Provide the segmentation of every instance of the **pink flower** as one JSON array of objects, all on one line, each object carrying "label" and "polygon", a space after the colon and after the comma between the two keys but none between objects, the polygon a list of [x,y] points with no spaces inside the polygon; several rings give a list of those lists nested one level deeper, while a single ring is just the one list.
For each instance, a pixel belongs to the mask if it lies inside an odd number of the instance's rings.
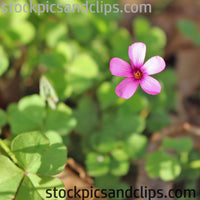
[{"label": "pink flower", "polygon": [[131,65],[125,61],[119,58],[112,58],[110,62],[110,70],[112,74],[118,76],[123,77],[127,77],[126,79],[119,83],[115,90],[116,94],[120,97],[125,99],[129,99],[135,92],[140,84],[142,89],[147,93],[152,95],[156,95],[161,92],[161,86],[159,82],[155,79],[148,75],[152,75],[160,72],[164,70],[166,65],[164,59],[159,56],[154,56],[144,63],[145,58],[146,54],[146,46],[144,43],[138,42],[133,44],[129,47],[129,56],[131,63]]}]

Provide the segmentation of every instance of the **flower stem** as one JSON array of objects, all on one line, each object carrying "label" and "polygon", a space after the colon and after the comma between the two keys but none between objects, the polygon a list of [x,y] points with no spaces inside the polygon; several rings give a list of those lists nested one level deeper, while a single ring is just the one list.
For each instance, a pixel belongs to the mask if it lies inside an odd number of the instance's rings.
[{"label": "flower stem", "polygon": [[16,158],[14,154],[4,142],[1,138],[0,140],[0,146],[4,151],[11,159],[15,164],[21,167],[22,166],[20,162],[19,164],[19,162]]}]

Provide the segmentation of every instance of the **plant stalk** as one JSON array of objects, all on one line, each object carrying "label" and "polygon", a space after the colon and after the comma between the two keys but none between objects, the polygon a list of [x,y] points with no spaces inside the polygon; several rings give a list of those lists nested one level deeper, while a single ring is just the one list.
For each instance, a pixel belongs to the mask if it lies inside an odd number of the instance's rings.
[{"label": "plant stalk", "polygon": [[20,167],[22,167],[21,163],[19,163],[19,162],[16,158],[14,154],[10,149],[4,142],[1,138],[0,141],[0,146],[8,156],[9,158],[10,156],[10,158],[14,163]]}]

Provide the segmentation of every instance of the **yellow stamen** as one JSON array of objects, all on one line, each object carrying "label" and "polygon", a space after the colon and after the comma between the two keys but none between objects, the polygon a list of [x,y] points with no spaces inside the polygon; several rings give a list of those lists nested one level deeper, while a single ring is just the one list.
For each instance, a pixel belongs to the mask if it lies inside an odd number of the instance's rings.
[{"label": "yellow stamen", "polygon": [[142,78],[143,74],[140,70],[138,70],[134,72],[134,77],[138,80]]}]

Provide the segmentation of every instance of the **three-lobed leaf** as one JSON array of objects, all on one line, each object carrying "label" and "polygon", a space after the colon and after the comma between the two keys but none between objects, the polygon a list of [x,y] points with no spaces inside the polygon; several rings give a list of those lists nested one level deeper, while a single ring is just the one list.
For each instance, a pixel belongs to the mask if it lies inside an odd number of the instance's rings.
[{"label": "three-lobed leaf", "polygon": [[125,151],[130,157],[131,158],[135,160],[139,159],[140,158],[145,155],[147,144],[148,141],[146,136],[138,134],[133,134],[128,137],[127,138],[125,141],[124,149]]},{"label": "three-lobed leaf", "polygon": [[76,109],[74,113],[77,120],[77,125],[76,129],[79,133],[83,134],[88,133],[95,129],[95,128],[97,125],[98,121],[98,117],[97,108],[93,99],[89,97],[84,97],[86,98],[82,98],[79,102],[78,108]]},{"label": "three-lobed leaf", "polygon": [[76,120],[72,117],[72,110],[67,106],[63,103],[59,103],[58,102],[57,107],[54,111],[50,107],[46,108],[45,105],[45,101],[38,95],[30,95],[32,96],[28,96],[21,99],[18,104],[11,104],[8,109],[8,120],[11,127],[11,130],[12,134],[16,135],[20,133],[32,131],[41,130],[47,131],[50,130],[55,131],[63,135],[67,134],[74,128],[76,124]]},{"label": "three-lobed leaf", "polygon": [[111,161],[109,156],[98,153],[92,152],[88,154],[86,158],[86,164],[88,172],[91,176],[95,176],[95,177],[104,175],[108,173],[110,168],[110,163]]},{"label": "three-lobed leaf", "polygon": [[69,83],[73,90],[73,93],[76,94],[80,94],[84,92],[91,87],[96,79],[97,79],[99,70],[98,71],[98,66],[96,62],[89,54],[83,53],[76,57],[70,66],[69,71]]},{"label": "three-lobed leaf", "polygon": [[8,118],[11,128],[11,132],[15,135],[19,134],[20,133],[29,131],[40,130],[43,125],[45,102],[37,95],[31,95],[33,96],[28,96],[21,99],[18,104],[11,104],[8,109]]},{"label": "three-lobed leaf", "polygon": [[0,173],[0,193],[1,191],[0,199],[12,199],[15,197],[16,200],[28,199],[32,200],[45,199],[47,194],[46,193],[46,189],[52,189],[56,186],[56,189],[64,189],[63,183],[58,179],[50,176],[60,173],[64,169],[66,162],[67,157],[67,153],[66,148],[62,141],[61,137],[55,132],[47,132],[43,134],[39,132],[31,132],[27,133],[23,133],[14,138],[11,145],[11,150],[18,162],[18,166],[14,163],[7,157],[0,155],[0,168],[2,173]]},{"label": "three-lobed leaf", "polygon": [[147,158],[146,165],[146,170],[150,176],[150,177],[155,178],[160,178],[165,181],[169,181],[173,180],[179,176],[181,171],[181,167],[177,160],[171,155],[162,151],[156,151],[156,152],[149,154]]},{"label": "three-lobed leaf", "polygon": [[50,130],[55,131],[61,134],[62,135],[67,135],[76,125],[76,120],[73,116],[72,118],[72,112],[71,108],[70,108],[63,103],[59,103],[57,106],[56,110],[53,110],[49,108],[47,110],[46,117],[44,125],[45,126],[45,130]]}]

